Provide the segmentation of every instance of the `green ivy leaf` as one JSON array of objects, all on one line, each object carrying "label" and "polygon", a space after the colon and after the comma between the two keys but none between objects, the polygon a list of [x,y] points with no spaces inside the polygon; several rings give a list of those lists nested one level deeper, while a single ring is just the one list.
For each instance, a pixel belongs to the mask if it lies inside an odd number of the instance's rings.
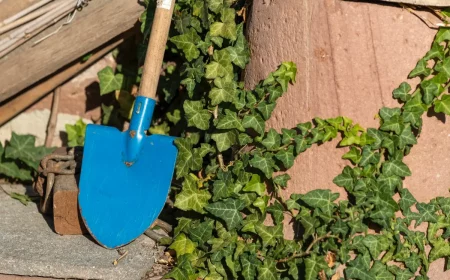
[{"label": "green ivy leaf", "polygon": [[258,279],[265,280],[277,280],[278,278],[277,273],[276,264],[273,260],[267,259],[265,259],[263,263],[263,265],[258,267]]},{"label": "green ivy leaf", "polygon": [[211,138],[215,141],[219,152],[222,152],[228,150],[231,146],[236,144],[238,139],[237,138],[238,136],[235,130],[229,130],[231,131],[216,133],[212,134]]},{"label": "green ivy leaf", "polygon": [[259,104],[257,108],[257,109],[261,114],[263,116],[264,120],[268,120],[270,118],[273,111],[276,105],[277,104],[272,103],[268,103],[264,101],[260,103]]},{"label": "green ivy leaf", "polygon": [[186,100],[183,105],[183,108],[185,112],[185,116],[187,121],[188,121],[188,126],[192,126],[202,130],[206,130],[208,129],[210,124],[209,123],[211,118],[211,114],[205,109],[203,109],[203,105],[201,101],[194,101]]},{"label": "green ivy leaf", "polygon": [[285,168],[287,169],[291,168],[294,164],[294,146],[290,146],[286,149],[280,150],[275,156],[278,160],[282,162]]},{"label": "green ivy leaf", "polygon": [[193,252],[195,249],[196,245],[183,233],[182,233],[177,236],[173,242],[169,247],[171,249],[175,250],[178,257],[185,254],[189,254]]},{"label": "green ivy leaf", "polygon": [[398,141],[398,146],[400,149],[404,149],[406,146],[407,145],[412,145],[417,144],[417,142],[416,138],[412,132],[411,130],[411,126],[410,125],[406,125],[399,136]]},{"label": "green ivy leaf", "polygon": [[439,60],[443,60],[444,58],[444,47],[438,43],[437,42],[433,42],[432,47],[426,54],[424,57],[425,60],[429,60],[434,58],[438,58]]},{"label": "green ivy leaf", "polygon": [[[36,138],[32,135],[19,135],[12,131],[12,136],[8,144],[5,148],[4,154],[6,158],[18,160],[22,161],[29,166],[36,170],[38,169],[39,164],[43,157],[51,153],[55,148],[47,148],[43,146],[36,147],[35,142]],[[6,168],[13,168],[9,171],[14,171],[14,167],[10,164],[4,164],[3,167]],[[20,176],[16,178],[23,176],[27,176],[24,174],[16,173]]]},{"label": "green ivy leaf", "polygon": [[264,195],[266,189],[265,185],[261,180],[259,175],[257,174],[252,174],[251,180],[247,183],[243,189],[243,191],[250,192],[254,192],[258,194],[260,196]]},{"label": "green ivy leaf", "polygon": [[275,129],[271,128],[261,143],[261,144],[269,150],[275,150],[279,148],[280,146],[281,137],[277,132]]},{"label": "green ivy leaf", "polygon": [[326,189],[327,190],[317,189],[319,190],[314,190],[309,192],[302,197],[302,199],[305,203],[311,207],[316,208],[320,208],[325,214],[330,215],[331,215],[333,208],[337,205],[333,202],[339,197],[339,193],[332,193],[330,190]]},{"label": "green ivy leaf", "polygon": [[385,161],[382,165],[383,174],[386,176],[390,176],[395,175],[402,177],[411,176],[411,172],[409,168],[402,161],[398,160],[394,160],[392,161]]},{"label": "green ivy leaf", "polygon": [[425,104],[430,105],[435,97],[439,96],[439,94],[440,94],[438,85],[429,80],[424,80],[420,85],[422,89],[423,95],[423,100]]},{"label": "green ivy leaf", "polygon": [[372,150],[370,147],[366,146],[363,149],[363,151],[361,159],[359,162],[359,166],[363,167],[368,165],[371,164],[378,164],[378,163],[380,160],[380,154]]},{"label": "green ivy leaf", "polygon": [[223,38],[232,40],[236,40],[236,32],[237,28],[236,23],[231,21],[226,21],[228,22],[215,22],[211,25],[210,30],[211,36],[219,36]]},{"label": "green ivy leaf", "polygon": [[307,150],[311,145],[312,144],[308,143],[308,139],[301,135],[297,135],[294,139],[296,144],[296,153],[299,154]]},{"label": "green ivy leaf", "polygon": [[396,134],[400,134],[403,125],[401,121],[401,117],[397,115],[394,115],[383,123],[380,128],[381,130],[386,131],[392,131],[396,133]]},{"label": "green ivy leaf", "polygon": [[367,247],[373,259],[378,259],[379,256],[381,252],[388,249],[389,247],[389,242],[387,238],[385,236],[381,235],[366,235],[363,240],[363,244]]},{"label": "green ivy leaf", "polygon": [[412,97],[408,94],[411,90],[411,86],[406,82],[402,82],[398,88],[393,91],[393,97],[402,101],[407,101]]},{"label": "green ivy leaf", "polygon": [[306,272],[305,275],[305,280],[316,280],[318,275],[320,271],[327,269],[328,267],[327,263],[325,262],[325,258],[317,255],[313,253],[310,257],[304,259]]},{"label": "green ivy leaf", "polygon": [[184,181],[182,185],[183,187],[181,192],[176,195],[174,206],[182,210],[187,211],[191,210],[195,211],[199,213],[207,213],[203,210],[208,206],[208,200],[211,199],[211,194],[206,190],[200,190],[197,185],[197,182],[190,176],[186,176]]},{"label": "green ivy leaf", "polygon": [[242,125],[243,123],[244,128],[251,128],[261,135],[264,133],[265,127],[265,123],[263,119],[258,115],[260,114],[253,114],[249,115],[246,115],[243,120]]},{"label": "green ivy leaf", "polygon": [[218,50],[213,52],[213,61],[206,65],[206,69],[205,78],[210,79],[215,79],[221,77],[226,77],[226,80],[232,80],[228,78],[233,75],[233,67],[231,63],[231,59],[229,54],[228,51],[224,50]]},{"label": "green ivy leaf", "polygon": [[275,202],[275,203],[267,208],[267,212],[271,213],[273,217],[273,219],[276,225],[278,225],[282,223],[284,219],[284,208],[279,202]]},{"label": "green ivy leaf", "polygon": [[343,159],[347,159],[356,164],[360,161],[361,157],[361,153],[360,152],[357,148],[353,147],[351,147],[349,152],[348,152],[342,156]]},{"label": "green ivy leaf", "polygon": [[276,81],[281,85],[283,92],[286,92],[288,84],[288,83],[293,82],[295,82],[297,70],[295,63],[291,62],[283,62],[279,68],[278,70],[273,73],[273,76],[276,77]]},{"label": "green ivy leaf", "polygon": [[198,34],[193,28],[189,28],[189,29],[190,30],[183,34],[172,37],[169,40],[176,45],[178,49],[182,50],[186,58],[189,62],[193,60],[198,58],[200,54],[200,52],[197,46],[201,39],[201,38]]},{"label": "green ivy leaf", "polygon": [[256,271],[257,269],[260,265],[260,261],[253,255],[245,254],[240,255],[240,259],[242,270],[241,272],[245,280],[251,280],[255,279],[256,275]]},{"label": "green ivy leaf", "polygon": [[287,187],[287,182],[292,178],[287,174],[284,174],[276,176],[273,180],[274,183],[284,188]]},{"label": "green ivy leaf", "polygon": [[275,163],[270,153],[266,153],[263,157],[258,155],[255,155],[250,161],[250,165],[253,167],[258,169],[262,171],[266,177],[270,179],[272,177],[273,171],[273,166],[275,166]]},{"label": "green ivy leaf", "polygon": [[440,100],[438,100],[434,101],[434,108],[436,113],[445,113],[446,115],[450,115],[450,95],[444,94]]},{"label": "green ivy leaf", "polygon": [[232,230],[241,225],[242,221],[243,221],[242,216],[240,212],[245,206],[244,202],[238,199],[227,198],[229,199],[209,204],[204,208],[213,215],[221,219],[226,223],[228,230]]},{"label": "green ivy leaf", "polygon": [[115,75],[113,69],[109,66],[108,66],[103,69],[97,73],[99,81],[100,87],[100,95],[102,95],[107,94],[116,90],[118,90],[122,89],[123,81],[124,83],[124,75],[119,73]]},{"label": "green ivy leaf", "polygon": [[220,119],[216,127],[216,128],[221,129],[231,129],[235,128],[239,130],[239,131],[243,131],[245,130],[243,126],[241,121],[235,112],[228,109],[225,109],[225,116]]},{"label": "green ivy leaf", "polygon": [[424,59],[420,59],[422,60],[419,60],[415,68],[409,73],[408,78],[413,78],[418,76],[422,76],[426,77],[430,75],[431,73],[431,69],[427,68],[427,61]]},{"label": "green ivy leaf", "polygon": [[283,230],[282,225],[272,226],[266,226],[262,224],[258,224],[254,226],[257,233],[261,238],[263,242],[263,246],[265,247],[270,246],[275,246],[277,243],[277,239],[282,238],[283,238]]},{"label": "green ivy leaf", "polygon": [[210,100],[211,98],[211,104],[213,105],[217,105],[223,102],[234,102],[237,96],[236,95],[235,85],[234,82],[219,78],[215,78],[214,83],[215,87],[212,88],[209,94]]}]

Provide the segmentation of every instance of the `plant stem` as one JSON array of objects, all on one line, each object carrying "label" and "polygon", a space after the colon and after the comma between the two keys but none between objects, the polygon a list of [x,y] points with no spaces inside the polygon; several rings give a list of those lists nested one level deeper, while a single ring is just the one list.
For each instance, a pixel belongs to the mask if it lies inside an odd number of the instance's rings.
[{"label": "plant stem", "polygon": [[283,263],[288,262],[296,258],[301,258],[307,256],[311,254],[311,251],[314,245],[323,240],[328,238],[332,238],[340,240],[341,239],[337,236],[331,234],[331,232],[329,232],[325,235],[317,238],[316,237],[313,241],[308,247],[305,252],[300,253],[298,254],[294,253],[292,256],[282,259],[278,260],[277,263]]}]

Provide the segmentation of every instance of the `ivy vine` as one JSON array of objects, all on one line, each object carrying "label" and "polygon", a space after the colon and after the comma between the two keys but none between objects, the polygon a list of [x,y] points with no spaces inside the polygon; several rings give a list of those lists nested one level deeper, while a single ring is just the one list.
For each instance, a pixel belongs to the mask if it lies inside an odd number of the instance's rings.
[{"label": "ivy vine", "polygon": [[[194,279],[359,279],[363,280],[388,279],[426,279],[430,263],[440,258],[450,259],[450,198],[438,197],[428,202],[418,202],[401,182],[412,173],[403,160],[417,142],[421,132],[423,115],[430,110],[450,115],[450,56],[449,52],[450,28],[441,28],[437,33],[431,48],[409,74],[409,78],[420,77],[420,83],[414,90],[406,81],[393,91],[393,97],[399,101],[399,107],[379,109],[379,127],[365,129],[347,117],[324,119],[318,117],[289,129],[266,129],[266,122],[270,117],[278,100],[296,80],[297,68],[293,62],[284,62],[264,80],[251,89],[245,88],[240,75],[249,61],[250,51],[244,33],[246,2],[234,0],[179,0],[176,4],[159,91],[159,110],[150,132],[180,136],[176,141],[179,152],[171,195],[178,210],[173,237],[160,241],[176,253],[176,264],[165,277],[177,280]],[[304,194],[293,194],[286,200],[281,193],[287,188],[290,176],[283,172],[293,166],[295,158],[313,145],[325,143],[339,137],[339,146],[348,150],[342,157],[350,162],[332,182],[346,190],[349,199],[339,199],[339,194],[327,189],[317,189]],[[102,94],[116,93],[128,91],[118,104],[103,107],[105,124],[118,109],[126,119],[133,102],[132,88],[139,84],[139,70],[124,72],[120,66],[116,71],[105,69],[99,73]],[[148,9],[141,17],[144,40],[137,50],[137,58],[142,64],[155,2],[147,1]],[[284,224],[292,225],[296,233],[294,240],[284,239]],[[428,224],[426,233],[417,229],[423,222]]]}]

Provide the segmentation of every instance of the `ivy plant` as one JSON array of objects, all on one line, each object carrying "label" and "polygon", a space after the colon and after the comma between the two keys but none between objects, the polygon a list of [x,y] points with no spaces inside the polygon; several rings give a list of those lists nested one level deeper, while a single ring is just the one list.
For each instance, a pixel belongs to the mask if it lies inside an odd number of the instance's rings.
[{"label": "ivy plant", "polygon": [[35,146],[36,137],[32,135],[26,134],[22,135],[12,132],[12,136],[10,140],[6,142],[4,146],[0,143],[0,177],[10,180],[24,182],[28,182],[32,181],[38,169],[41,159],[46,155],[52,152],[55,148],[48,148],[44,146]]},{"label": "ivy plant", "polygon": [[[369,279],[428,279],[429,264],[440,258],[450,259],[450,197],[437,197],[428,202],[417,201],[407,188],[403,187],[403,179],[413,174],[403,160],[418,141],[422,128],[422,116],[429,111],[450,115],[450,57],[449,53],[450,29],[442,27],[437,33],[431,48],[410,73],[408,78],[417,78],[421,83],[414,89],[405,81],[391,93],[399,102],[398,107],[383,107],[378,111],[379,126],[365,129],[347,117],[325,118],[318,117],[292,128],[270,129],[265,126],[276,106],[277,101],[296,80],[297,66],[291,61],[284,62],[251,90],[244,86],[240,74],[249,61],[250,51],[244,33],[246,1],[226,0],[178,0],[176,5],[163,68],[162,85],[159,90],[159,110],[152,132],[179,136],[175,142],[179,152],[171,194],[177,214],[171,238],[160,241],[175,253],[176,265],[163,277],[177,280],[194,279],[257,279],[267,280],[284,279]],[[285,172],[294,165],[295,158],[315,144],[324,144],[337,138],[348,164],[333,181],[347,192],[348,200],[327,189],[318,189],[284,198],[281,192],[289,187],[290,176]],[[115,72],[105,69],[99,74],[102,93],[125,90],[120,68]],[[147,1],[148,10],[141,15],[143,40],[136,55],[141,63],[150,29],[154,1]],[[291,225],[296,235],[293,240],[285,239],[284,230]],[[105,117],[120,109],[119,105],[111,109],[103,108]],[[138,69],[131,83],[138,84],[140,74]],[[421,224],[428,225],[425,233],[417,229]]]}]

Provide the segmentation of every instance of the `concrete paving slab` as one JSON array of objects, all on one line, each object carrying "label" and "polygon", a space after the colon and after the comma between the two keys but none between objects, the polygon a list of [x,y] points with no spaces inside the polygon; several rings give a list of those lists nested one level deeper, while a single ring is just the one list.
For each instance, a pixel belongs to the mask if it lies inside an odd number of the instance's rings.
[{"label": "concrete paving slab", "polygon": [[0,274],[21,275],[60,278],[81,279],[136,280],[141,279],[152,266],[155,258],[159,256],[160,252],[153,241],[144,235],[122,249],[128,251],[127,256],[121,260],[116,267],[112,262],[120,256],[117,250],[111,250],[103,248],[87,236],[60,236],[54,232],[51,217],[45,217],[39,213],[36,203],[29,203],[26,207],[17,200],[11,198],[6,192],[14,191],[18,193],[31,192],[23,187],[0,185]]}]

